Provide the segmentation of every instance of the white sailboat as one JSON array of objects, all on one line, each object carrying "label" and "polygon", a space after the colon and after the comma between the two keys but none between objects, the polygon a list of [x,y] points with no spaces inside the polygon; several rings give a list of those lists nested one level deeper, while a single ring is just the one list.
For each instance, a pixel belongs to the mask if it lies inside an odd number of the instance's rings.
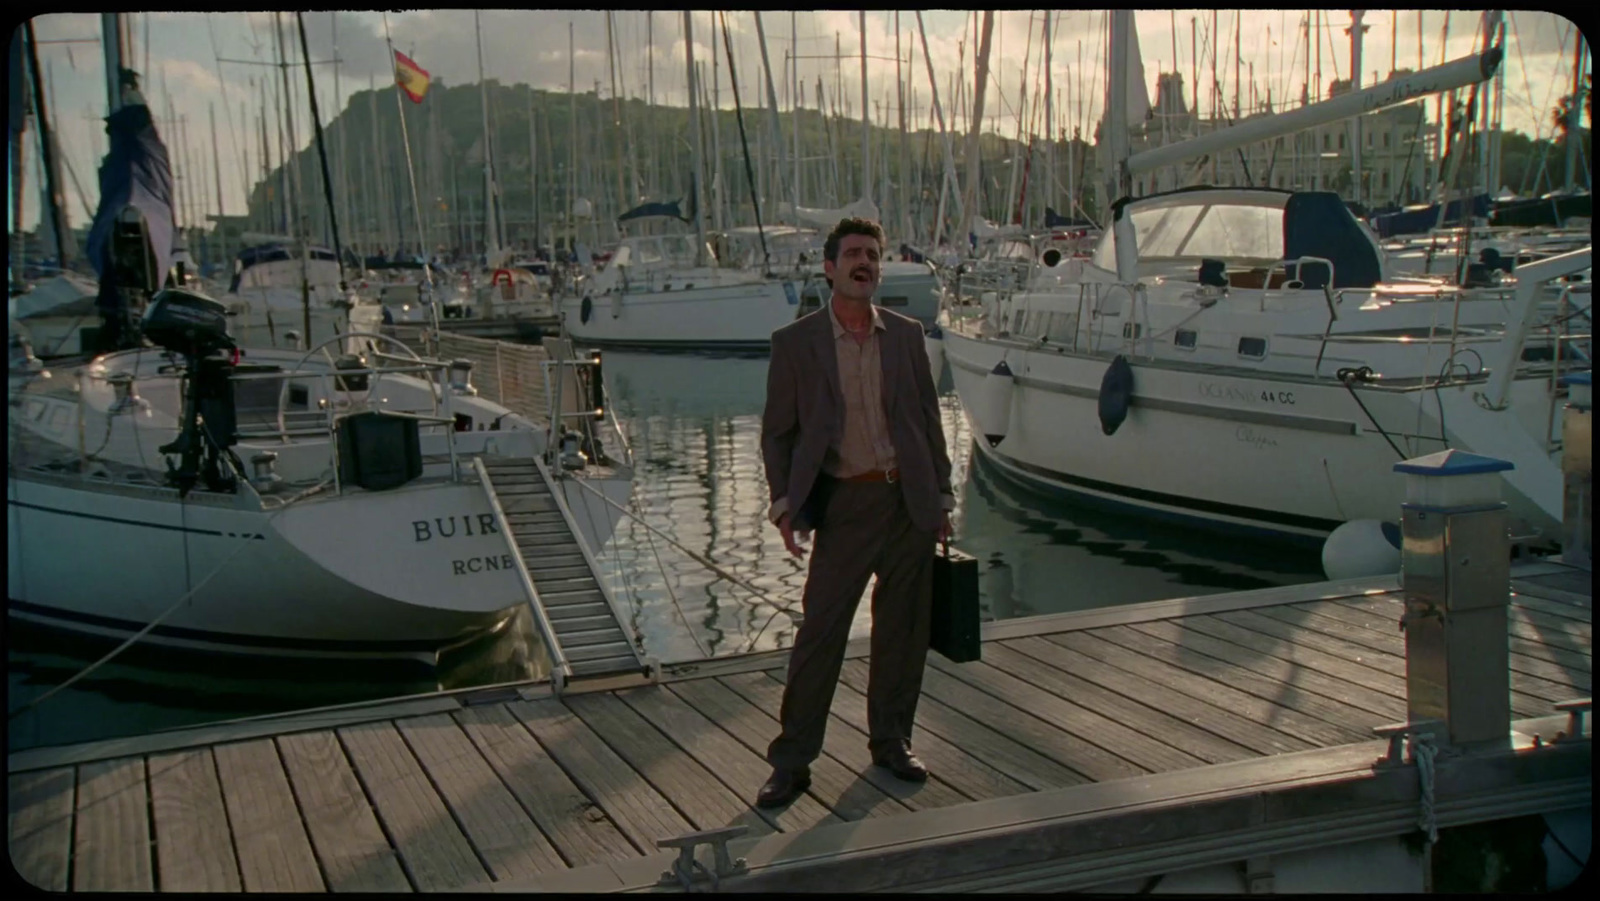
[{"label": "white sailboat", "polygon": [[[933,349],[947,360],[981,452],[1010,476],[1045,491],[1205,527],[1317,543],[1348,520],[1392,520],[1404,490],[1392,463],[1450,446],[1512,460],[1516,468],[1504,475],[1516,535],[1539,544],[1557,538],[1561,516],[1560,444],[1551,413],[1561,404],[1560,374],[1588,366],[1587,354],[1538,325],[1542,285],[1566,299],[1576,287],[1566,279],[1589,268],[1588,248],[1521,268],[1514,287],[1476,298],[1458,291],[1387,285],[1379,247],[1334,194],[1198,188],[1120,202],[1092,260],[1051,260],[1028,285],[1027,270],[965,274],[962,292],[979,298],[975,306],[951,305]],[[1489,77],[1499,60],[1499,49],[1274,118],[1138,154],[1112,150],[1113,187],[1124,193],[1131,173],[1148,172],[1194,153],[1213,152]],[[1125,136],[1131,13],[1113,12],[1109,141]]]},{"label": "white sailboat", "polygon": [[[123,348],[88,359],[46,365],[21,345],[12,348],[8,386],[8,616],[60,628],[184,649],[278,656],[423,656],[500,624],[531,597],[520,556],[559,532],[594,550],[608,541],[618,516],[594,495],[625,503],[633,477],[630,453],[612,421],[593,415],[604,406],[597,361],[561,363],[548,423],[540,423],[477,395],[465,366],[420,358],[398,341],[369,331],[331,334],[304,350],[238,347],[225,305],[190,290],[155,291],[138,322],[101,311]],[[107,14],[107,68],[124,83],[112,96],[112,149],[104,169],[137,189],[103,196],[96,225],[116,224],[93,258],[104,284],[121,302],[146,290],[120,263],[166,244],[171,194],[164,147],[115,50],[118,16]],[[509,534],[513,516],[532,512],[550,523],[536,537]],[[521,496],[500,498],[487,483],[491,470],[524,487]]]},{"label": "white sailboat", "polygon": [[721,266],[707,244],[703,217],[701,152],[697,116],[691,14],[684,12],[688,60],[691,134],[694,154],[694,235],[632,236],[624,239],[603,267],[576,293],[563,298],[559,308],[563,329],[582,344],[647,348],[759,350],[769,348],[771,332],[796,318],[805,278]]}]

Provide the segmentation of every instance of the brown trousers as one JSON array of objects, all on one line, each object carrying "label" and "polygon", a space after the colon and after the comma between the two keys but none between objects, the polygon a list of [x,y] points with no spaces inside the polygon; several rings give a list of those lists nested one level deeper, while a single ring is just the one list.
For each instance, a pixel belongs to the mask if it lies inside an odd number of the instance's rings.
[{"label": "brown trousers", "polygon": [[792,649],[780,715],[781,733],[769,746],[767,759],[776,769],[806,768],[821,752],[831,704],[839,677],[853,617],[870,576],[878,576],[873,595],[868,699],[869,749],[874,758],[896,744],[909,744],[925,666],[929,636],[935,532],[918,529],[909,517],[900,484],[836,481],[822,477],[830,483],[817,489],[826,492],[802,600],[804,616]]}]

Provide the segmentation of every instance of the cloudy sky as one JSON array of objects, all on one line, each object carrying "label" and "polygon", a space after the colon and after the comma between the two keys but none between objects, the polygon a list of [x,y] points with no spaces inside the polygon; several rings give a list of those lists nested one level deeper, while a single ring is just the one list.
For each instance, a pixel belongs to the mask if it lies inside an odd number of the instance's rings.
[{"label": "cloudy sky", "polygon": [[[209,114],[214,106],[221,154],[223,204],[229,213],[241,212],[247,187],[235,136],[259,114],[259,81],[278,72],[238,61],[271,61],[273,13],[133,13],[126,18],[134,47],[134,67],[145,75],[146,95],[157,115],[183,117],[187,134],[163,132],[170,147],[185,141],[195,167],[203,165],[209,209],[213,209]],[[432,10],[389,13],[386,25],[395,46],[450,85],[477,81],[479,28],[485,74],[503,82],[566,91],[570,62],[579,91],[609,92],[606,13],[601,11]],[[95,202],[94,172],[105,145],[102,126],[105,98],[98,14],[51,14],[34,19],[52,114],[71,171],[63,173],[71,222],[82,225]],[[1556,14],[1522,11],[1508,15],[1504,127],[1548,136],[1548,112],[1571,87],[1574,27]],[[1252,63],[1258,96],[1299,98],[1308,56],[1303,30],[1304,10],[1217,12],[1218,80],[1231,103],[1236,24],[1246,83]],[[762,14],[775,80],[796,46],[807,107],[819,74],[834,91],[837,45],[845,98],[859,116],[861,27],[855,12],[809,11]],[[1425,11],[1414,11],[1368,11],[1362,80],[1386,78],[1392,67],[1431,66],[1478,50],[1481,13]],[[332,65],[317,66],[318,104],[325,124],[356,90],[391,82],[382,13],[325,11],[304,14],[312,60],[340,58],[337,96]],[[686,102],[684,21],[682,13],[622,11],[611,16],[621,60],[619,92],[643,98],[653,66],[655,100],[681,106]],[[1067,108],[1057,114],[1064,125],[1091,131],[1103,102],[1106,13],[1070,10],[1052,14],[1052,79]],[[1197,58],[1203,81],[1210,81],[1212,12],[1203,9],[1136,12],[1148,91],[1175,60],[1186,81]],[[1014,134],[1018,84],[1027,58],[1029,91],[1042,71],[1042,13],[997,11],[990,66],[1001,90],[987,93],[985,120],[1000,110],[1003,134]],[[947,118],[951,115],[950,78],[964,70],[970,91],[976,14],[938,11],[923,13],[928,46]],[[895,82],[895,14],[869,11],[864,24],[867,55],[868,75],[872,99],[892,107]],[[1310,56],[1314,79],[1319,49],[1323,85],[1350,74],[1349,11],[1322,13],[1324,28]],[[728,13],[742,100],[752,106],[761,59],[753,13]],[[900,13],[900,53],[914,60],[915,122],[928,122],[928,82],[913,12]],[[721,24],[712,32],[712,13],[696,12],[693,21],[695,57],[709,66],[713,45],[721,52]],[[310,141],[303,69],[292,73],[301,146]],[[37,222],[38,192],[24,190],[23,228]],[[300,60],[293,13],[284,14],[291,61]],[[733,105],[724,63],[720,82],[722,106]],[[780,107],[788,109],[791,95],[780,83]]]}]

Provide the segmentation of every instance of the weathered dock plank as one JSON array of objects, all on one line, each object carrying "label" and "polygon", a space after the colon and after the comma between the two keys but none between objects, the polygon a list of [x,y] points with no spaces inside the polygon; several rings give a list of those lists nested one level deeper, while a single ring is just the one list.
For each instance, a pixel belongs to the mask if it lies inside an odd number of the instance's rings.
[{"label": "weathered dock plank", "polygon": [[211,748],[238,860],[244,892],[297,892],[326,890],[323,877],[277,749],[271,737],[216,745]]},{"label": "weathered dock plank", "polygon": [[[988,695],[990,705],[999,702],[1011,706],[1122,759],[1144,771],[1159,772],[1185,768],[1202,764],[1204,759],[1196,754],[1168,745],[1144,731],[1124,725],[1122,720],[1084,706],[1075,695],[1066,693],[1067,686],[1082,689],[1081,680],[1073,680],[1056,670],[1002,646],[993,645],[984,648],[984,661],[958,665],[936,658],[933,663],[939,670]],[[1103,703],[1109,699],[1102,696],[1095,699]]]},{"label": "weathered dock plank", "polygon": [[11,863],[19,875],[33,887],[52,892],[66,891],[69,880],[76,773],[72,766],[13,775],[8,778],[8,846]]},{"label": "weathered dock plank", "polygon": [[1558,598],[1565,593],[1536,588],[1530,589],[1513,589],[1512,604],[1548,615],[1563,618],[1583,625],[1592,626],[1592,610],[1586,597],[1582,599],[1586,603],[1578,603],[1579,598],[1569,595]]},{"label": "weathered dock plank", "polygon": [[230,833],[229,823],[211,748],[206,747],[151,756],[147,762],[154,828],[157,871],[161,891],[241,891],[240,871]]},{"label": "weathered dock plank", "polygon": [[[672,683],[671,690],[705,716],[714,720],[764,761],[767,748],[780,729],[777,717],[732,689],[718,677]],[[807,794],[843,821],[853,821],[871,817],[891,816],[906,809],[900,803],[870,783],[859,779],[836,760],[825,753],[810,765],[812,784]],[[770,767],[764,767],[761,776],[744,790],[753,798],[770,773]]]},{"label": "weathered dock plank", "polygon": [[[913,746],[920,749],[923,735],[939,737],[948,744],[965,750],[1030,788],[1037,790],[1084,784],[1090,779],[1003,733],[981,723],[925,692],[919,701],[915,724],[917,729],[913,736]],[[842,671],[842,682],[864,696],[869,678],[867,662],[859,660],[847,660]]]},{"label": "weathered dock plank", "polygon": [[[909,808],[916,810],[944,807],[963,802],[964,796],[936,778],[920,784],[902,781],[872,763],[867,733],[857,729],[837,711],[838,703],[836,693],[824,739],[823,752],[837,761],[858,779],[868,782]],[[724,681],[752,701],[774,711],[780,710],[783,687],[783,672],[769,670],[765,672],[727,676]]]},{"label": "weathered dock plank", "polygon": [[1312,744],[1272,729],[1223,707],[1190,696],[1171,684],[1149,679],[1133,671],[1134,663],[1127,667],[1114,665],[1101,657],[1108,656],[1114,661],[1125,662],[1135,655],[1095,640],[1090,633],[1064,633],[1050,642],[1041,637],[1007,642],[1009,647],[1092,683],[1174,717],[1254,754],[1273,754],[1310,749]]},{"label": "weathered dock plank", "polygon": [[[679,749],[701,765],[739,799],[751,799],[769,774],[771,769],[762,756],[725,731],[715,719],[709,719],[665,687],[653,686],[620,691],[616,697],[657,728]],[[787,832],[844,821],[807,793],[780,811],[758,810],[776,829]]]},{"label": "weathered dock plank", "polygon": [[490,876],[424,771],[392,723],[370,723],[339,729],[337,734],[390,839],[418,891],[437,891],[486,881]]},{"label": "weathered dock plank", "polygon": [[[1578,653],[1551,648],[1513,636],[1508,639],[1508,662],[1511,673],[1513,709],[1520,716],[1539,716],[1550,712],[1548,703],[1588,693],[1590,684],[1588,658]],[[1289,624],[1324,633],[1395,656],[1404,662],[1405,646],[1404,637],[1372,628],[1371,618],[1366,622],[1350,622],[1351,618],[1363,618],[1364,612],[1329,604],[1328,609],[1313,611],[1286,609],[1263,610],[1259,613]]]},{"label": "weathered dock plank", "polygon": [[1338,709],[1351,709],[1367,715],[1361,719],[1371,719],[1374,726],[1404,718],[1404,704],[1391,697],[1327,675],[1272,652],[1278,644],[1247,630],[1245,637],[1252,645],[1243,645],[1192,629],[1177,621],[1145,623],[1134,623],[1119,628],[1163,641],[1174,646],[1181,657],[1190,659],[1209,658],[1253,672],[1279,687],[1279,702],[1319,715],[1300,704],[1309,695],[1318,696],[1336,705]]},{"label": "weathered dock plank", "polygon": [[[1404,639],[1323,618],[1320,614],[1291,610],[1286,612],[1263,612],[1263,618],[1277,621],[1257,631],[1271,631],[1281,637],[1291,633],[1308,635],[1306,642],[1332,654],[1357,659],[1375,669],[1389,673],[1395,678],[1397,691],[1404,696],[1406,675]],[[1554,688],[1536,677],[1527,679],[1519,670],[1531,667],[1539,670],[1540,664],[1512,654],[1509,661],[1512,688],[1511,703],[1513,712],[1520,716],[1538,716],[1549,712],[1548,702],[1537,696],[1543,688]],[[1562,690],[1556,694],[1565,697],[1571,692]]]},{"label": "weathered dock plank", "polygon": [[585,794],[604,810],[636,847],[647,853],[655,852],[657,839],[675,837],[694,830],[687,820],[643,777],[632,769],[620,755],[558,699],[512,702],[506,706],[531,732]]},{"label": "weathered dock plank", "polygon": [[[1328,747],[1368,737],[1368,728],[1344,727],[1280,701],[1282,686],[1248,670],[1202,655],[1177,653],[1177,646],[1123,627],[1112,627],[1093,631],[1044,636],[1050,640],[1129,671],[1220,708],[1233,711],[1261,725],[1300,740],[1310,747]],[[1340,720],[1348,708],[1311,694],[1310,706]]]},{"label": "weathered dock plank", "polygon": [[1129,627],[1182,644],[1189,644],[1225,659],[1231,659],[1259,672],[1318,692],[1343,703],[1363,708],[1396,721],[1405,718],[1404,698],[1394,696],[1391,677],[1333,656],[1225,622],[1201,617],[1172,623],[1136,623]]},{"label": "weathered dock plank", "polygon": [[1513,573],[1512,582],[1514,588],[1520,585],[1532,586],[1537,588],[1554,589],[1575,597],[1585,604],[1592,602],[1592,573],[1587,570],[1574,567],[1568,567],[1562,571],[1549,573],[1521,575]]},{"label": "weathered dock plank", "polygon": [[[931,697],[987,727],[1012,738],[1084,777],[1086,781],[1098,781],[1140,775],[1151,771],[1054,724],[1059,721],[1052,712],[1040,710],[1038,715],[977,688],[935,666],[929,667],[924,677],[924,698]],[[1028,699],[1019,699],[1018,703],[1027,704],[1045,693],[1035,690]],[[1012,677],[1005,677],[1017,684],[1024,684]]]},{"label": "weathered dock plank", "polygon": [[85,763],[79,767],[73,852],[72,891],[106,891],[149,892],[155,890],[148,823],[146,770],[144,757],[134,757]]},{"label": "weathered dock plank", "polygon": [[583,866],[608,860],[627,859],[640,853],[596,803],[583,793],[520,722],[502,705],[484,705],[464,708],[452,715],[506,786],[547,837],[569,866]]},{"label": "weathered dock plank", "polygon": [[[619,756],[687,820],[692,831],[738,825],[747,827],[747,835],[762,836],[776,831],[773,825],[701,763],[682,751],[639,713],[608,692],[569,696],[564,703]],[[658,834],[657,839],[676,837]]]},{"label": "weathered dock plank", "polygon": [[1206,763],[1222,763],[1256,756],[1250,748],[1226,739],[1162,708],[1161,704],[1137,700],[1127,678],[1111,678],[1112,686],[1105,686],[1077,676],[1068,650],[1034,637],[1025,641],[1035,650],[1034,654],[1023,653],[1009,642],[996,644],[986,649],[985,657],[998,669],[1020,678],[1061,698],[1071,698],[1074,704],[1138,735],[1140,741],[1168,747]]},{"label": "weathered dock plank", "polygon": [[496,881],[565,869],[565,863],[454,719],[446,713],[396,721],[397,727],[470,841]]},{"label": "weathered dock plank", "polygon": [[[1365,628],[1386,635],[1404,635],[1399,623],[1404,608],[1402,599],[1391,596],[1375,596],[1333,603],[1310,605],[1293,605],[1293,609],[1305,610]],[[1575,652],[1587,659],[1593,644],[1575,629],[1579,624],[1553,617],[1547,619],[1541,614],[1533,614],[1512,604],[1508,609],[1508,627],[1511,636],[1551,648]]]},{"label": "weathered dock plank", "polygon": [[275,739],[308,832],[330,891],[405,892],[413,888],[335,734],[329,730],[284,735]]}]

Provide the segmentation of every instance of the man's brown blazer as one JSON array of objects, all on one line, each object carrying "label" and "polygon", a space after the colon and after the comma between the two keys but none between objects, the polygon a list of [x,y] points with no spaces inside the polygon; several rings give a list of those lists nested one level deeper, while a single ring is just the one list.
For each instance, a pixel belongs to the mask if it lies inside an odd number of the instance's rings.
[{"label": "man's brown blazer", "polygon": [[[773,332],[761,442],[771,501],[786,497],[794,529],[807,530],[819,527],[820,495],[817,490],[828,451],[843,435],[845,408],[840,382],[832,321],[827,303],[823,308]],[[895,450],[900,484],[912,523],[931,532],[940,528],[943,513],[941,495],[951,495],[951,466],[946,448],[936,390],[920,324],[912,318],[879,307],[885,331],[879,333],[882,382],[891,440]]]}]

